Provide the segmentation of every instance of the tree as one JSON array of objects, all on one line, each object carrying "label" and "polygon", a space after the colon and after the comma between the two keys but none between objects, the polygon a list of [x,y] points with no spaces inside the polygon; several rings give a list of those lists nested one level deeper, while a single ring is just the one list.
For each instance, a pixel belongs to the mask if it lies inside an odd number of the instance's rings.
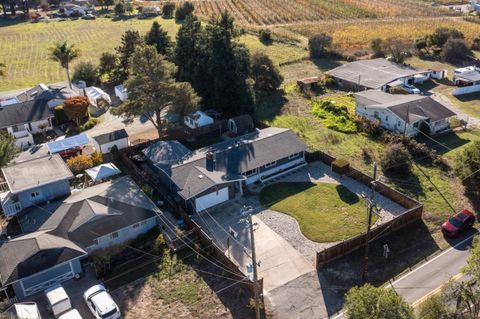
[{"label": "tree", "polygon": [[162,29],[159,23],[156,21],[154,21],[150,30],[145,37],[145,42],[147,45],[151,45],[155,47],[158,53],[164,55],[168,55],[169,52],[172,45],[171,40],[166,31]]},{"label": "tree", "polygon": [[134,7],[131,1],[127,1],[124,3],[125,9],[125,11],[129,14],[127,15],[131,15],[134,10]]},{"label": "tree", "polygon": [[405,59],[407,56],[410,46],[411,45],[407,43],[396,39],[389,39],[384,42],[385,50],[391,57],[396,63],[404,63]]},{"label": "tree", "polygon": [[309,50],[311,59],[312,58],[320,58],[325,56],[331,48],[332,44],[332,37],[331,37],[325,33],[320,33],[318,34],[313,36],[309,38],[308,43]]},{"label": "tree", "polygon": [[172,18],[175,8],[175,3],[171,2],[167,2],[163,5],[162,10],[162,16],[165,18]]},{"label": "tree", "polygon": [[345,298],[345,311],[347,319],[410,319],[414,318],[414,314],[412,308],[392,289],[377,288],[367,284],[361,287],[354,287],[349,290]]},{"label": "tree", "polygon": [[89,156],[82,154],[80,154],[75,156],[68,159],[66,163],[67,165],[74,175],[82,173],[87,169],[88,169],[94,166],[93,165],[91,158]]},{"label": "tree", "polygon": [[175,19],[178,20],[182,21],[186,19],[186,17],[193,14],[194,10],[194,6],[191,2],[187,1],[186,1],[175,10]]},{"label": "tree", "polygon": [[434,33],[427,36],[427,42],[428,46],[433,46],[442,47],[446,43],[448,39],[452,38],[457,39],[464,39],[464,34],[459,31],[455,29],[445,28],[437,28]]},{"label": "tree", "polygon": [[117,60],[117,58],[115,54],[107,52],[104,52],[100,57],[99,67],[98,68],[98,72],[100,76],[106,75],[110,76],[111,74],[114,70],[116,66]]},{"label": "tree", "polygon": [[455,62],[464,60],[471,56],[472,54],[471,50],[465,40],[456,38],[449,38],[442,48],[441,58],[447,62]]},{"label": "tree", "polygon": [[255,103],[255,99],[253,87],[253,81],[250,77],[250,55],[248,50],[244,44],[240,44],[237,40],[240,34],[234,25],[233,18],[225,11],[219,18],[212,17],[201,36],[199,46],[199,55],[196,60],[195,72],[192,84],[196,91],[203,98],[203,104],[207,107],[214,107],[219,111],[229,115],[235,115],[253,112],[253,107]]},{"label": "tree", "polygon": [[125,4],[123,1],[120,1],[115,4],[114,9],[115,15],[120,17],[124,15],[126,11]]},{"label": "tree", "polygon": [[14,137],[6,132],[2,131],[0,131],[0,167],[3,167],[10,163],[15,157],[19,150],[18,149],[15,144],[15,137]]},{"label": "tree", "polygon": [[174,55],[174,61],[178,68],[176,77],[178,81],[192,82],[197,61],[199,55],[198,48],[199,39],[202,31],[201,23],[196,16],[189,15],[179,30],[176,37],[176,45]]},{"label": "tree", "polygon": [[87,97],[82,96],[78,96],[74,97],[70,97],[65,100],[63,109],[67,117],[71,120],[75,121],[79,125],[81,120],[87,116],[88,107],[90,104]]},{"label": "tree", "polygon": [[418,315],[418,319],[453,319],[457,318],[453,312],[447,307],[446,302],[442,296],[438,295],[433,295],[420,305]]},{"label": "tree", "polygon": [[76,48],[74,44],[68,45],[67,40],[62,43],[56,43],[55,46],[50,49],[50,59],[54,61],[59,62],[60,66],[66,70],[68,80],[70,88],[72,88],[70,74],[70,65],[72,61],[79,57],[80,53],[79,49]]},{"label": "tree", "polygon": [[177,84],[178,88],[177,94],[174,101],[172,111],[176,114],[183,118],[185,116],[195,111],[200,103],[201,99],[196,93],[189,82],[180,82]]},{"label": "tree", "polygon": [[380,38],[376,38],[371,40],[370,46],[373,52],[375,57],[380,57],[384,56],[383,45],[383,40]]},{"label": "tree", "polygon": [[476,185],[480,185],[480,141],[474,141],[472,144],[468,145],[463,149],[461,153],[456,156],[455,164],[454,168],[455,172],[462,181],[466,184]]},{"label": "tree", "polygon": [[116,68],[114,73],[115,81],[120,83],[124,81],[128,78],[128,72],[130,63],[130,59],[134,52],[137,47],[143,44],[143,41],[138,31],[132,30],[128,30],[122,35],[121,44],[116,50],[118,57],[118,64]]},{"label": "tree", "polygon": [[270,94],[275,93],[280,86],[283,81],[283,77],[270,58],[266,54],[262,53],[254,53],[251,58],[251,74],[254,81],[254,89],[257,96],[266,96]]},{"label": "tree", "polygon": [[97,166],[102,164],[103,162],[103,154],[101,152],[95,151],[97,152],[93,152],[90,156],[90,158],[92,162],[92,166]]},{"label": "tree", "polygon": [[164,56],[158,54],[155,48],[150,46],[137,48],[132,57],[132,63],[130,71],[130,76],[125,85],[129,95],[127,100],[115,110],[113,114],[122,115],[128,122],[139,116],[144,116],[148,118],[157,129],[159,136],[162,137],[163,123],[161,113],[168,108],[175,110],[184,108],[186,104],[193,105],[198,101],[198,97],[191,90],[189,83],[176,83],[174,77],[176,70],[175,65],[166,60]]},{"label": "tree", "polygon": [[410,172],[411,168],[411,162],[410,155],[407,149],[400,143],[388,145],[386,152],[381,158],[380,162],[382,169],[385,174],[406,174]]},{"label": "tree", "polygon": [[89,62],[79,62],[74,68],[73,75],[72,77],[74,81],[85,81],[88,87],[89,86],[94,85],[97,81],[97,70],[93,63]]},{"label": "tree", "polygon": [[259,32],[259,39],[262,43],[266,45],[270,45],[272,42],[271,32],[270,29],[261,29]]},{"label": "tree", "polygon": [[108,10],[110,6],[114,5],[114,0],[104,0],[104,5],[106,6],[107,10]]}]

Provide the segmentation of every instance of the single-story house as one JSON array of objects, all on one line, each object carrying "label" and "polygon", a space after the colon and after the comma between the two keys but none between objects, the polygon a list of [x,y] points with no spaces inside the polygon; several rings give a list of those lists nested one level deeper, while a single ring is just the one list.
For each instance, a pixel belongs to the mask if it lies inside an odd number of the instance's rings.
[{"label": "single-story house", "polygon": [[[135,238],[151,229],[157,225],[160,211],[154,204],[129,177],[124,177],[84,189],[74,193],[61,202],[55,203],[34,209],[28,212],[30,217],[33,213],[36,218],[30,218],[23,228],[27,233],[7,241],[0,247],[0,280],[3,287],[11,286],[17,298],[22,299],[57,284],[71,279],[77,274],[82,273],[81,261],[94,251],[121,244],[128,240]],[[46,214],[45,210],[51,209],[50,214]],[[21,224],[23,218],[19,217]]]},{"label": "single-story house", "polygon": [[252,183],[266,181],[296,169],[306,164],[304,156],[307,146],[292,130],[280,128],[266,128],[229,140],[200,149],[194,152],[189,152],[186,148],[178,147],[178,142],[169,142],[158,146],[165,146],[169,148],[166,152],[160,148],[161,155],[157,155],[150,150],[144,153],[158,173],[160,181],[192,212],[199,212],[234,198],[238,194],[243,194],[243,187]]},{"label": "single-story house", "polygon": [[430,77],[435,79],[440,80],[447,78],[448,74],[448,70],[443,66],[439,64],[434,64],[436,65],[432,65],[429,69],[430,73]]},{"label": "single-story house", "polygon": [[454,82],[457,87],[452,93],[454,95],[459,95],[468,94],[480,91],[480,68],[473,66],[468,66],[470,67],[460,68],[455,70],[454,73],[454,79],[453,77]]},{"label": "single-story house", "polygon": [[368,90],[355,94],[356,102],[356,113],[361,116],[373,121],[378,121],[383,128],[395,132],[405,134],[409,136],[414,136],[421,132],[425,134],[432,135],[437,134],[449,129],[449,119],[457,115],[442,104],[431,97],[427,96],[411,95],[394,95],[378,90]]},{"label": "single-story house", "polygon": [[249,133],[255,130],[254,122],[252,117],[250,115],[244,114],[246,115],[242,115],[232,118],[230,118],[227,122],[227,127],[229,131],[237,135],[241,135]]},{"label": "single-story house", "polygon": [[111,100],[110,96],[106,92],[101,89],[97,87],[88,87],[84,89],[85,95],[88,99],[91,105],[95,107],[102,107],[106,105],[110,105],[111,104]]},{"label": "single-story house", "polygon": [[193,113],[184,117],[184,124],[189,127],[193,129],[201,127],[212,124],[214,123],[214,119],[203,112],[201,111],[197,111]]},{"label": "single-story house", "polygon": [[96,150],[104,154],[110,153],[111,147],[116,146],[118,150],[120,150],[129,147],[129,136],[125,129],[120,129],[111,132],[99,135],[92,137],[92,141],[94,146]]},{"label": "single-story house", "polygon": [[54,85],[50,86],[40,83],[40,84],[23,92],[5,100],[0,102],[0,106],[5,106],[24,102],[32,100],[40,99],[48,101],[47,103],[50,108],[53,108],[57,106],[62,105],[67,98],[80,95],[75,89],[71,89],[67,87],[63,86],[56,86]]},{"label": "single-story house", "polygon": [[157,16],[161,14],[161,10],[160,7],[154,6],[145,6],[141,8],[141,16],[146,17],[152,17]]},{"label": "single-story house", "polygon": [[126,89],[123,84],[122,84],[115,86],[114,91],[115,91],[115,95],[123,102],[128,98],[128,94]]},{"label": "single-story house", "polygon": [[18,148],[23,149],[35,144],[34,142],[32,134],[42,133],[53,129],[53,125],[54,115],[48,105],[48,101],[44,99],[34,99],[21,102],[0,107],[0,130],[4,130],[16,138],[15,143]]},{"label": "single-story house", "polygon": [[2,170],[5,180],[0,186],[0,202],[5,216],[10,217],[14,216],[24,209],[36,205],[70,194],[70,188],[69,181],[73,175],[61,157],[57,154],[42,157],[3,167]]},{"label": "single-story house", "polygon": [[407,84],[422,83],[429,78],[429,71],[425,70],[417,70],[408,66],[389,61],[383,58],[356,61],[344,64],[327,72],[325,72],[334,78],[338,86],[353,91],[362,91],[368,89],[380,89],[387,92],[390,83],[397,84],[399,80],[402,84]]},{"label": "single-story house", "polygon": [[90,12],[94,12],[95,11],[94,7],[79,5],[71,3],[65,3],[60,6],[60,7],[64,12],[67,16],[78,15],[82,16]]}]

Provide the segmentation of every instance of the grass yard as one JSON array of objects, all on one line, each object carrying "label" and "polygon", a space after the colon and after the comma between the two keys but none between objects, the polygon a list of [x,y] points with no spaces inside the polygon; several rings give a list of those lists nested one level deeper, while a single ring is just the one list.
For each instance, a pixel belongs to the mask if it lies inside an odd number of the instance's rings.
[{"label": "grass yard", "polygon": [[[6,64],[6,77],[0,78],[0,91],[7,91],[31,87],[39,83],[53,83],[67,80],[64,70],[60,68],[58,62],[50,61],[48,57],[49,49],[54,43],[66,40],[76,45],[81,51],[81,57],[75,62],[84,61],[90,61],[97,65],[100,55],[104,52],[110,52],[120,45],[121,34],[130,29],[138,30],[141,34],[145,34],[150,28],[153,21],[158,21],[174,40],[180,25],[175,20],[159,18],[142,20],[134,19],[115,21],[105,18],[99,18],[95,20],[83,20],[43,23],[27,23],[9,24],[0,22],[0,61]],[[276,64],[304,58],[309,54],[304,47],[275,42],[271,45],[264,45],[253,35],[247,34],[240,39],[250,48],[251,52],[260,51],[270,55]]]},{"label": "grass yard", "polygon": [[260,196],[260,201],[262,205],[269,208],[289,215],[293,217],[298,221],[301,230],[304,235],[311,240],[319,242],[333,242],[342,240],[358,234],[364,230],[366,226],[366,211],[364,201],[355,194],[342,185],[322,183],[315,184],[309,183],[278,183],[267,187],[262,190]]}]

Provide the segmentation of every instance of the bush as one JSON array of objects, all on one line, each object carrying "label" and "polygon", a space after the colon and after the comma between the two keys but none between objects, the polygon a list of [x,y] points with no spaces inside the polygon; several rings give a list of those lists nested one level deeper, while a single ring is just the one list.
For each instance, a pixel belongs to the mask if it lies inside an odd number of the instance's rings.
[{"label": "bush", "polygon": [[93,163],[91,158],[87,155],[79,154],[79,155],[72,157],[66,161],[67,165],[74,175],[82,173],[87,169],[93,167]]},{"label": "bush", "polygon": [[328,53],[332,46],[332,37],[328,35],[325,33],[320,33],[309,38],[308,45],[311,59],[312,58],[319,58],[323,57]]},{"label": "bush", "polygon": [[473,50],[480,51],[480,37],[476,37],[473,41],[471,48]]},{"label": "bush", "polygon": [[95,151],[97,152],[92,153],[90,157],[92,162],[93,167],[94,166],[97,166],[103,164],[103,154],[101,152]]},{"label": "bush", "polygon": [[69,120],[67,116],[64,111],[63,105],[59,105],[61,106],[56,106],[54,109],[54,113],[57,124],[59,125],[67,123]]},{"label": "bush", "polygon": [[194,10],[194,5],[190,2],[187,1],[178,7],[175,11],[175,19],[177,20],[181,20],[181,21],[185,20],[188,15],[193,14]]},{"label": "bush", "polygon": [[360,116],[355,116],[355,120],[358,130],[364,133],[365,133],[371,137],[376,137],[374,138],[381,136],[383,130],[380,125],[380,121],[372,121],[364,117]]},{"label": "bush", "polygon": [[385,154],[381,157],[380,164],[385,175],[392,174],[402,174],[404,177],[406,173],[410,173],[412,165],[410,155],[406,148],[399,143],[389,145],[387,149]]},{"label": "bush", "polygon": [[92,118],[87,121],[87,122],[82,125],[79,126],[79,131],[81,132],[92,128],[97,124],[97,120],[96,118]]},{"label": "bush", "polygon": [[435,32],[427,37],[427,42],[428,46],[433,46],[442,47],[450,38],[459,39],[464,39],[464,34],[459,31],[455,29],[445,28],[439,28],[435,30]]},{"label": "bush", "polygon": [[376,38],[371,41],[370,46],[373,52],[375,57],[383,57],[384,55],[383,44],[383,40],[379,38]]},{"label": "bush", "polygon": [[271,31],[268,29],[261,29],[259,32],[259,40],[264,44],[271,44],[272,42]]},{"label": "bush", "polygon": [[82,61],[75,65],[73,73],[72,78],[74,82],[79,81],[85,81],[87,85],[87,86],[91,86],[97,83],[97,70],[93,63],[89,62],[84,62]]},{"label": "bush", "polygon": [[340,106],[327,100],[319,100],[314,102],[313,101],[311,112],[312,110],[312,114],[321,119],[322,124],[331,129],[339,132],[348,133],[356,133],[358,129],[354,119],[352,119],[346,106]]},{"label": "bush", "polygon": [[444,61],[449,62],[453,62],[462,61],[466,59],[473,54],[472,53],[466,41],[462,39],[451,38],[443,45],[441,56]]},{"label": "bush", "polygon": [[329,88],[330,87],[334,87],[336,86],[336,82],[334,77],[328,74],[324,74],[320,81],[320,84],[325,87]]},{"label": "bush", "polygon": [[163,5],[162,10],[162,16],[165,18],[172,18],[175,8],[175,3],[171,2],[167,2]]},{"label": "bush", "polygon": [[461,153],[456,157],[455,164],[455,173],[461,178],[464,183],[474,185],[477,189],[480,184],[480,141],[475,141],[474,143],[465,147]]},{"label": "bush", "polygon": [[116,16],[122,16],[124,15],[126,11],[125,4],[123,1],[119,1],[114,7],[114,11]]},{"label": "bush", "polygon": [[155,239],[154,246],[154,251],[157,253],[161,253],[165,247],[166,243],[162,232],[161,234],[157,235],[159,236]]}]

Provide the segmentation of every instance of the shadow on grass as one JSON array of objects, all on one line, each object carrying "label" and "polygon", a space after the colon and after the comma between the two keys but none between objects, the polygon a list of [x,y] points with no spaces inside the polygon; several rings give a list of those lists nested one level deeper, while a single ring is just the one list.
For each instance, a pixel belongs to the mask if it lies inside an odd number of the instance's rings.
[{"label": "shadow on grass", "polygon": [[352,205],[359,202],[361,200],[360,199],[357,194],[354,193],[349,190],[349,189],[342,185],[338,185],[337,187],[336,185],[336,190],[340,199],[344,202],[350,205]]},{"label": "shadow on grass", "polygon": [[470,102],[474,102],[480,100],[480,92],[477,92],[473,93],[467,94],[455,96],[459,101],[466,103]]},{"label": "shadow on grass", "polygon": [[[436,143],[430,139],[423,136],[420,136],[416,138],[418,142],[426,144],[430,148],[435,150],[438,154],[442,155],[448,152],[453,149],[461,147],[471,142],[471,140],[460,137],[457,133],[452,131],[453,132],[446,133],[435,137]],[[439,142],[445,146],[439,145],[438,141]]]},{"label": "shadow on grass", "polygon": [[305,191],[311,188],[316,186],[316,184],[307,182],[294,182],[292,183],[276,183],[266,187],[261,191],[259,198],[261,204],[265,207],[270,207],[276,203],[284,199]]},{"label": "shadow on grass", "polygon": [[422,183],[420,181],[419,177],[411,172],[412,173],[406,173],[402,175],[398,174],[390,174],[386,176],[391,184],[395,186],[394,188],[402,193],[414,198],[418,198],[425,195],[425,191],[424,191]]},{"label": "shadow on grass", "polygon": [[127,15],[125,16],[116,16],[111,19],[111,21],[116,22],[123,21],[127,21],[138,17],[135,15]]},{"label": "shadow on grass", "polygon": [[255,109],[255,117],[260,120],[273,120],[276,116],[281,114],[282,109],[289,100],[285,97],[285,92],[282,90],[280,90],[275,93],[267,97],[262,98],[258,103]]},{"label": "shadow on grass", "polygon": [[330,57],[332,58],[315,59],[311,59],[311,60],[317,67],[320,71],[325,72],[335,68],[341,65],[342,65],[341,60]]},{"label": "shadow on grass", "polygon": [[[378,286],[390,281],[392,282],[404,272],[409,271],[417,264],[428,259],[433,254],[440,250],[423,221],[417,221],[384,237],[379,238],[373,241],[370,246],[368,281],[372,284]],[[343,298],[345,293],[351,288],[358,285],[362,285],[363,257],[364,249],[360,248],[355,251],[321,266],[318,270],[318,275],[327,308],[329,315],[332,315],[340,310],[343,306]],[[384,258],[384,245],[388,245],[390,252],[388,258]]]}]

